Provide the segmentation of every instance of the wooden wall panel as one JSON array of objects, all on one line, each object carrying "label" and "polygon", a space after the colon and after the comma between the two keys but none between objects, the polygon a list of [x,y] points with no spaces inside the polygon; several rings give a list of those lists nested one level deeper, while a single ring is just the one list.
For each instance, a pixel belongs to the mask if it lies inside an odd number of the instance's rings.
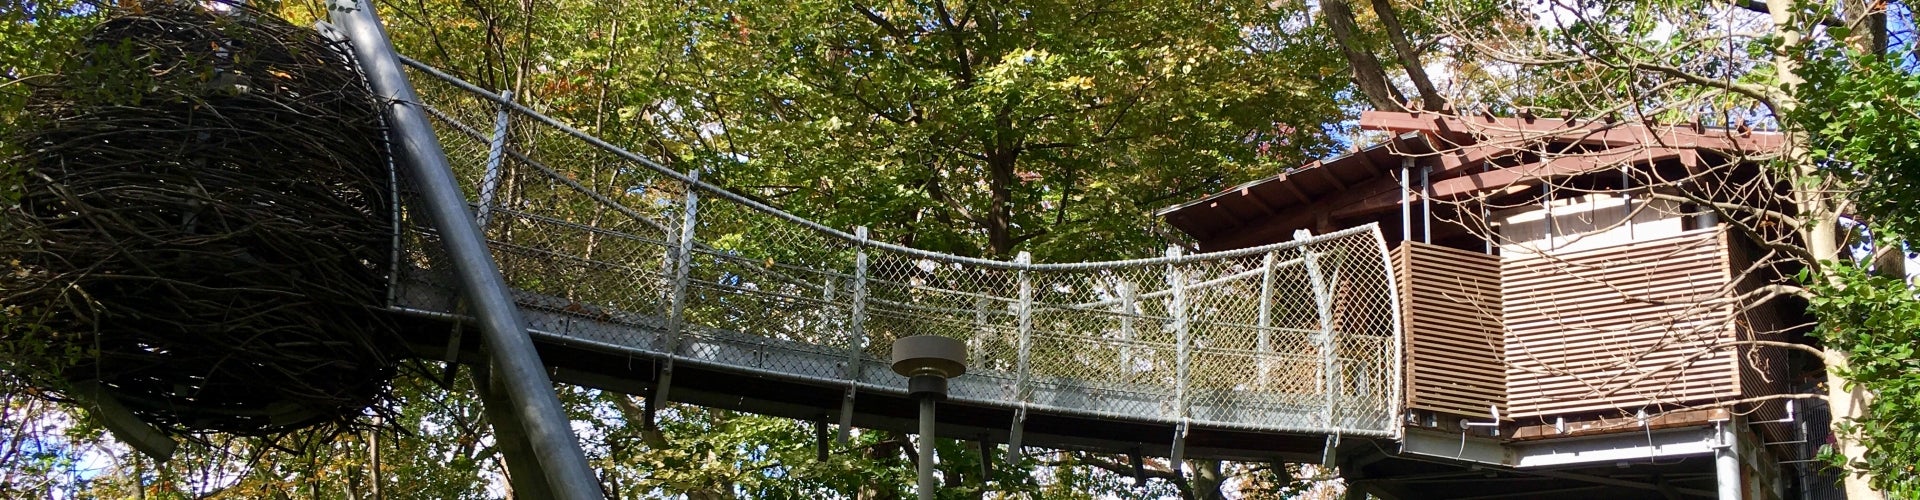
[{"label": "wooden wall panel", "polygon": [[1506,415],[1506,370],[1502,361],[1500,259],[1495,256],[1408,241],[1394,251],[1406,337],[1406,350],[1408,407],[1465,416],[1485,417],[1491,406],[1497,406]]},{"label": "wooden wall panel", "polygon": [[1732,306],[1718,299],[1730,290],[1729,260],[1720,232],[1705,230],[1629,244],[1577,252],[1505,260],[1501,266],[1505,331],[1507,395],[1513,418],[1615,410],[1631,412],[1645,405],[1651,413],[1681,405],[1738,396],[1741,391],[1738,354],[1731,349],[1708,352],[1706,347],[1734,339]]}]

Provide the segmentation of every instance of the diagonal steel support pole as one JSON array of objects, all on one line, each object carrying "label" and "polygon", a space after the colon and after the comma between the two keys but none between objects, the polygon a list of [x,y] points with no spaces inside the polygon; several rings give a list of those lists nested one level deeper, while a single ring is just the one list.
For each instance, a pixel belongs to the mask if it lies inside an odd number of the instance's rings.
[{"label": "diagonal steel support pole", "polygon": [[394,152],[423,197],[422,205],[446,247],[468,303],[472,305],[491,359],[493,376],[498,378],[514,411],[524,422],[527,436],[544,473],[558,498],[573,499],[602,498],[603,492],[573,432],[519,312],[458,187],[442,147],[377,15],[373,11],[372,2],[343,0],[332,7],[334,21],[352,40],[352,51],[378,99],[383,99]]}]

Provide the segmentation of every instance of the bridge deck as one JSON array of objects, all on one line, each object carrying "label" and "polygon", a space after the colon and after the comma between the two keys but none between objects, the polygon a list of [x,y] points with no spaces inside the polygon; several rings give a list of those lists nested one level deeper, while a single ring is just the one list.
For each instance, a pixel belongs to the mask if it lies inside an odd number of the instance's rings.
[{"label": "bridge deck", "polygon": [[[708,354],[678,358],[670,399],[676,402],[812,421],[831,426],[838,423],[847,381],[785,374],[759,368],[792,357],[788,364],[840,365],[841,360],[811,348],[738,333],[692,344],[687,351]],[[531,325],[530,332],[557,382],[642,396],[653,392],[665,355],[650,347],[662,337],[658,317],[635,316],[616,321],[531,304],[554,304],[553,298],[522,294],[524,314]],[[1168,456],[1175,429],[1174,424],[1083,412],[1037,410],[1027,413],[1022,442],[1029,446]],[[1185,452],[1188,457],[1248,461],[1319,461],[1322,457],[1325,436],[1309,432],[1272,432],[1203,425],[1190,426]],[[394,311],[414,319],[405,333],[417,356],[437,360],[447,355],[457,316],[447,312],[453,290],[417,281],[405,287],[405,304]],[[938,413],[940,435],[995,444],[1007,443],[1016,408],[1002,401],[954,399],[945,402]],[[909,433],[916,429],[917,405],[905,392],[903,384],[861,383],[852,418],[855,427]],[[475,335],[469,331],[459,343],[456,359],[467,364],[484,363]],[[987,376],[968,375],[954,380],[952,385],[996,383]],[[1083,395],[1064,398],[1082,400]]]}]

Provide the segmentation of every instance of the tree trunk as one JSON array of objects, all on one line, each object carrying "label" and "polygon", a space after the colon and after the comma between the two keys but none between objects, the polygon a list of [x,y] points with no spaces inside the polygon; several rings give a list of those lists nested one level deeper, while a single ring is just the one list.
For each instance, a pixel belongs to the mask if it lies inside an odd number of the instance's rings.
[{"label": "tree trunk", "polygon": [[1227,479],[1223,472],[1221,462],[1217,460],[1187,460],[1188,464],[1193,471],[1192,477],[1188,480],[1195,500],[1226,500],[1222,487]]},{"label": "tree trunk", "polygon": [[1849,0],[1840,2],[1845,24],[1853,28],[1845,41],[1852,48],[1862,54],[1880,55],[1886,51],[1889,43],[1887,25],[1886,2],[1882,1]]},{"label": "tree trunk", "polygon": [[1325,21],[1335,37],[1350,64],[1353,80],[1371,105],[1378,110],[1387,111],[1403,109],[1398,91],[1389,84],[1379,61],[1360,39],[1354,15],[1347,0],[1323,0],[1321,4]]},{"label": "tree trunk", "polygon": [[986,220],[990,256],[994,258],[1004,258],[1012,253],[1014,243],[1011,233],[1011,223],[1012,191],[1015,180],[1015,169],[1017,153],[1009,148],[998,148],[988,153],[988,161],[990,197]]},{"label": "tree trunk", "polygon": [[1403,65],[1407,74],[1421,96],[1422,109],[1429,111],[1442,111],[1446,104],[1445,100],[1438,92],[1424,68],[1416,48],[1412,45],[1389,0],[1371,0],[1372,8],[1381,21],[1391,43]]},{"label": "tree trunk", "polygon": [[[1834,451],[1850,463],[1863,460],[1865,449],[1856,437],[1840,430],[1838,426],[1861,416],[1871,396],[1859,387],[1852,387],[1841,375],[1848,363],[1846,352],[1828,347],[1825,354],[1827,398],[1832,418]],[[1796,15],[1799,11],[1792,0],[1768,0],[1768,6],[1774,32],[1780,45],[1773,60],[1783,95],[1776,99],[1775,116],[1790,115],[1798,106],[1792,95],[1804,79],[1799,76],[1795,53],[1802,50],[1803,35],[1799,30],[1800,22]],[[1807,186],[1796,191],[1796,203],[1807,224],[1802,235],[1813,258],[1826,263],[1840,256],[1838,213],[1834,210],[1836,202],[1823,186]],[[1782,153],[1800,179],[1817,179],[1821,177],[1806,146],[1806,132],[1787,130]],[[1869,500],[1882,498],[1880,493],[1873,490],[1867,477],[1848,471],[1842,479],[1843,489],[1850,500]]]}]

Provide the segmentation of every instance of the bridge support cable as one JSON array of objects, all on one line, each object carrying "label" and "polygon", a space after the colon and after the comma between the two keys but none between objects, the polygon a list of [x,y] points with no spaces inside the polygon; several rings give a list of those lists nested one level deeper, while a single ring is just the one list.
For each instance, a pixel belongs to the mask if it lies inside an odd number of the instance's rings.
[{"label": "bridge support cable", "polygon": [[867,290],[869,229],[864,226],[855,227],[855,267],[851,287],[850,321],[844,373],[848,383],[841,405],[838,441],[843,445],[848,441],[852,426],[857,388],[862,376],[862,357],[867,341],[865,330]]},{"label": "bridge support cable", "polygon": [[[672,382],[675,361],[679,355],[679,347],[685,328],[685,313],[698,214],[699,191],[689,186],[684,195],[682,210],[682,224],[677,233],[677,241],[668,247],[673,263],[673,269],[667,315],[667,324],[662,351],[665,355],[652,399],[656,408],[664,407],[668,400]],[[688,173],[690,179],[698,180],[700,171],[694,170]]]},{"label": "bridge support cable", "polygon": [[438,230],[466,300],[474,309],[492,362],[492,375],[499,379],[511,408],[521,420],[534,455],[556,498],[575,499],[602,498],[603,492],[573,432],[520,313],[455,180],[447,157],[370,1],[343,2],[332,9],[334,21],[351,39],[352,51],[374,94],[389,101],[383,104],[390,132],[390,146],[418,190],[429,222]]}]

